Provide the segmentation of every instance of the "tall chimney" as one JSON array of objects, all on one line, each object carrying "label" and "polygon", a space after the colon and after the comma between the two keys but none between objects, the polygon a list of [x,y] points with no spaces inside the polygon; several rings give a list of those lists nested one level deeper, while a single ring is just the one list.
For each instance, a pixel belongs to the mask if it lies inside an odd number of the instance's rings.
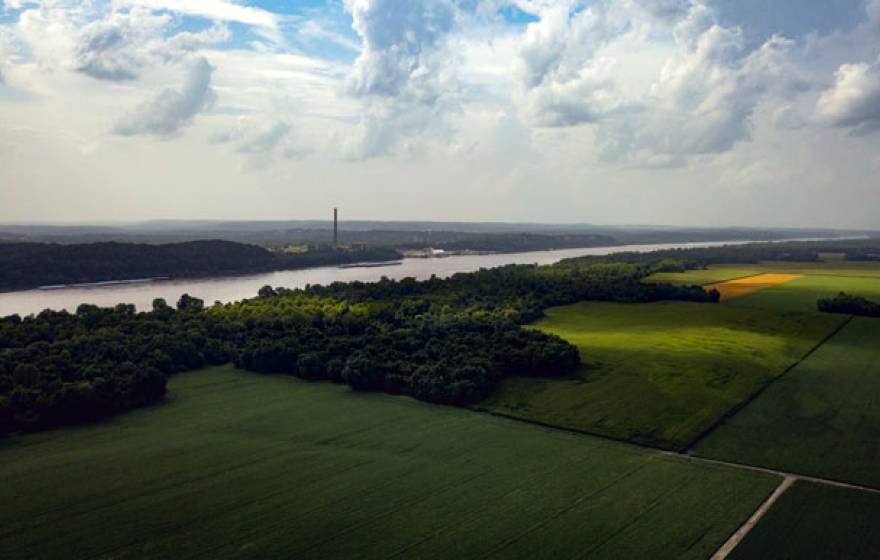
[{"label": "tall chimney", "polygon": [[334,208],[333,215],[333,241],[334,247],[338,247],[338,213],[337,208]]}]

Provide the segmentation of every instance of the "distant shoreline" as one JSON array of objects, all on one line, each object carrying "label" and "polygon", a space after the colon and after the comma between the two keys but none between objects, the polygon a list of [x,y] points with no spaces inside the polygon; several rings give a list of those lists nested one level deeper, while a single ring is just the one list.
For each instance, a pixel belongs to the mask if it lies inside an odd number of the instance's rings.
[{"label": "distant shoreline", "polygon": [[131,284],[148,283],[157,281],[170,280],[171,276],[156,277],[116,280],[112,280],[92,282],[39,286],[37,290],[53,290],[71,288],[80,288],[99,287],[126,284]]}]

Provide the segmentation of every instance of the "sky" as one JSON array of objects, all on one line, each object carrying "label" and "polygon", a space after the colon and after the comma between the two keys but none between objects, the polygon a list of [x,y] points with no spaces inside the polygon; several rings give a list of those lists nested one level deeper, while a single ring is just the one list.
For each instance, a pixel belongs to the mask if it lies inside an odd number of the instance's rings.
[{"label": "sky", "polygon": [[334,206],[351,219],[506,221],[663,225],[879,228],[880,219],[880,0],[11,0],[0,0],[0,222],[98,222],[156,219],[298,219],[327,217]]}]

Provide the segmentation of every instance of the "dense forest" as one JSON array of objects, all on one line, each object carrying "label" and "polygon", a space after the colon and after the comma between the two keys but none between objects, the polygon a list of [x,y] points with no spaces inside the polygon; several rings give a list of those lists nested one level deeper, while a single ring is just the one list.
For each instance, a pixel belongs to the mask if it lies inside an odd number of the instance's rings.
[{"label": "dense forest", "polygon": [[647,252],[623,252],[600,256],[587,256],[564,260],[563,264],[579,265],[594,263],[621,263],[651,266],[660,271],[675,272],[705,267],[716,264],[751,264],[763,261],[780,261],[813,262],[821,260],[824,254],[834,253],[847,260],[871,260],[880,259],[880,239],[854,239],[850,240],[815,241],[797,241],[766,243],[754,243],[742,245],[727,245],[714,247],[666,250]]},{"label": "dense forest", "polygon": [[880,317],[880,304],[871,301],[859,296],[851,295],[841,292],[835,298],[818,300],[817,305],[819,312],[836,313],[872,317]]},{"label": "dense forest", "polygon": [[152,310],[139,313],[130,305],[102,308],[82,304],[75,313],[47,311],[23,318],[14,315],[0,320],[0,432],[28,431],[91,420],[154,402],[163,396],[168,375],[230,361],[247,370],[347,383],[356,389],[405,394],[435,403],[470,404],[485,397],[502,378],[515,375],[558,376],[572,372],[581,360],[575,347],[559,338],[522,327],[550,306],[585,300],[632,302],[671,299],[716,302],[719,294],[698,288],[643,284],[641,280],[652,271],[649,267],[615,264],[574,266],[510,266],[421,282],[411,279],[334,285],[293,290],[264,287],[254,299],[206,308],[201,300],[184,295],[174,308],[157,299]]},{"label": "dense forest", "polygon": [[[394,242],[389,239],[388,244],[398,249],[420,249],[428,247],[450,251],[507,252],[521,252],[571,248],[604,247],[619,245],[619,241],[609,236],[580,234],[559,234],[555,235],[530,233],[464,233],[442,232],[419,232],[417,235],[410,234],[412,240]],[[374,232],[364,232],[370,234]]]},{"label": "dense forest", "polygon": [[28,289],[40,286],[163,277],[195,277],[253,273],[357,262],[394,260],[401,257],[396,251],[380,248],[357,251],[326,249],[296,253],[274,252],[258,246],[217,240],[206,240],[159,245],[108,242],[76,245],[65,245],[34,243],[0,243],[0,290]]}]

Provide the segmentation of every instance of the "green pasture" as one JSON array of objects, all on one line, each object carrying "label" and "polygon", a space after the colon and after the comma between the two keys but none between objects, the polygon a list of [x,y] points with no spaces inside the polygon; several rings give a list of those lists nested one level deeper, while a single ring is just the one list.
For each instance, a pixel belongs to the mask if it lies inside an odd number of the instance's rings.
[{"label": "green pasture", "polygon": [[558,335],[579,347],[584,364],[578,373],[565,379],[512,378],[504,381],[500,389],[480,405],[503,414],[665,448],[683,449],[733,407],[741,404],[769,381],[785,371],[846,319],[840,316],[812,314],[777,314],[758,309],[724,305],[671,302],[628,304],[587,302],[551,309],[533,327]]},{"label": "green pasture", "polygon": [[761,520],[732,552],[728,559],[735,560],[771,559],[776,560],[875,560],[880,557],[880,495],[830,486],[799,481],[786,491]]},{"label": "green pasture", "polygon": [[836,335],[747,406],[707,437],[695,450],[699,455],[770,467],[782,470],[857,483],[880,488],[880,319],[855,318]]},{"label": "green pasture", "polygon": [[701,464],[593,437],[571,434],[457,408],[425,404],[404,397],[354,393],[346,387],[279,376],[260,376],[224,367],[174,376],[166,402],[96,425],[11,438],[0,445],[0,558],[80,559],[365,558],[639,558],[704,559],[709,557],[779,483],[777,477],[728,467]]}]

